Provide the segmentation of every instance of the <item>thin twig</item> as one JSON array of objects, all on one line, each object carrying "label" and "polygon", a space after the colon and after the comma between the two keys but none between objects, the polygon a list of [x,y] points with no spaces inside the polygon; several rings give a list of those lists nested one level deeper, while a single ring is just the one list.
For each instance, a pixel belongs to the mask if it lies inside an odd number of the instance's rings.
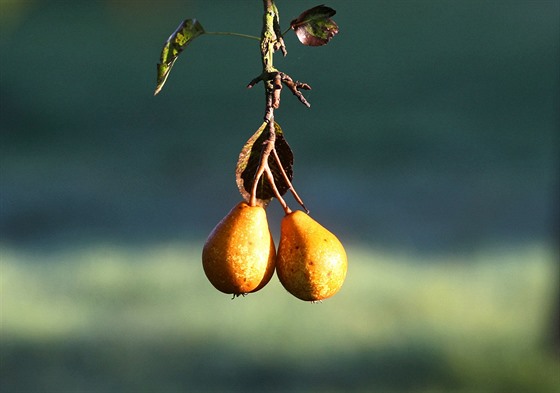
[{"label": "thin twig", "polygon": [[303,83],[298,81],[294,82],[292,78],[288,75],[284,73],[280,73],[282,83],[286,85],[299,100],[302,103],[309,108],[310,104],[299,90],[299,89],[310,90],[312,89],[307,83]]}]

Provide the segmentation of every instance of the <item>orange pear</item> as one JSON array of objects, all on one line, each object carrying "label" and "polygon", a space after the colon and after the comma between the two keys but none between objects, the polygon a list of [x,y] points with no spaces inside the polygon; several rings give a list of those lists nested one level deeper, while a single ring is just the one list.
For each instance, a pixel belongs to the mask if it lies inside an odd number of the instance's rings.
[{"label": "orange pear", "polygon": [[281,232],[276,265],[276,269],[279,280],[287,291],[298,298],[305,301],[319,301],[332,296],[339,291],[344,281],[347,270],[347,257],[343,246],[336,236],[318,223],[307,214],[301,211],[294,211],[283,217],[281,224]]},{"label": "orange pear", "polygon": [[213,286],[220,291],[228,294],[239,295],[257,291],[266,285],[273,275],[275,266],[275,246],[268,225],[265,209],[260,206],[250,206],[245,202],[240,202],[220,221],[210,234],[204,246],[202,254],[203,269],[207,277]]}]

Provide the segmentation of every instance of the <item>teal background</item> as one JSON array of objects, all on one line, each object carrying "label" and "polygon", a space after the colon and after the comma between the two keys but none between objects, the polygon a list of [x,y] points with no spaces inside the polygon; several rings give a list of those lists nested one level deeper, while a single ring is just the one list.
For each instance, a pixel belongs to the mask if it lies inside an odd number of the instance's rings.
[{"label": "teal background", "polygon": [[[373,391],[554,391],[558,361],[548,343],[557,282],[560,92],[560,3],[556,1],[329,1],[341,32],[324,48],[303,47],[291,33],[286,36],[288,57],[275,56],[276,67],[314,88],[305,94],[312,106],[308,110],[286,91],[276,116],[295,155],[294,184],[315,219],[340,236],[350,256],[349,278],[341,292],[318,307],[299,303],[282,290],[276,279],[260,293],[232,301],[212,289],[200,269],[199,252],[208,233],[239,199],[234,176],[238,151],[261,123],[264,112],[263,86],[244,88],[261,70],[258,42],[232,37],[201,36],[180,56],[162,92],[154,98],[156,64],[164,41],[184,18],[197,17],[207,31],[232,31],[259,36],[263,8],[259,1],[0,1],[0,144],[0,256],[2,260],[2,383],[6,391]],[[278,0],[282,26],[317,2]],[[275,202],[269,209],[271,228],[277,242],[282,211]],[[466,356],[463,350],[472,347],[466,337],[477,337],[478,347]],[[427,294],[424,311],[415,306]]]}]

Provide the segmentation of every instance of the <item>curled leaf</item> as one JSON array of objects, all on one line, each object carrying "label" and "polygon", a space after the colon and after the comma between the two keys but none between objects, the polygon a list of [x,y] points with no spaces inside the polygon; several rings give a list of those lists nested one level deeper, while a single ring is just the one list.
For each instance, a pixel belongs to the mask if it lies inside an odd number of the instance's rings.
[{"label": "curled leaf", "polygon": [[[269,134],[267,124],[265,121],[251,138],[246,143],[241,150],[238,161],[236,171],[236,180],[238,188],[242,196],[246,201],[250,201],[251,191],[254,184],[255,176],[259,168],[264,143],[268,140]],[[287,142],[283,136],[283,132],[279,125],[275,122],[275,132],[276,136],[274,148],[282,165],[282,169],[279,166],[273,151],[268,158],[268,165],[273,175],[274,182],[281,196],[284,195],[290,188],[286,182],[282,173],[283,170],[290,181],[292,180],[293,172],[293,154]],[[272,187],[266,176],[262,176],[259,181],[256,194],[259,204],[266,205],[275,195]]]},{"label": "curled leaf", "polygon": [[309,46],[319,46],[327,44],[338,32],[338,25],[330,18],[337,12],[331,8],[324,5],[319,5],[302,12],[297,18],[290,22],[290,26],[295,33],[302,44]]},{"label": "curled leaf", "polygon": [[205,33],[204,29],[196,19],[186,19],[179,25],[173,34],[169,37],[165,43],[160,56],[160,62],[157,66],[157,83],[154,95],[156,95],[161,91],[178,56],[192,40]]},{"label": "curled leaf", "polygon": [[291,28],[296,34],[301,43],[308,46],[319,46],[327,44],[338,32],[338,25],[330,18],[336,14],[335,10],[324,5],[319,5],[303,12],[296,19],[292,20],[290,24]]}]

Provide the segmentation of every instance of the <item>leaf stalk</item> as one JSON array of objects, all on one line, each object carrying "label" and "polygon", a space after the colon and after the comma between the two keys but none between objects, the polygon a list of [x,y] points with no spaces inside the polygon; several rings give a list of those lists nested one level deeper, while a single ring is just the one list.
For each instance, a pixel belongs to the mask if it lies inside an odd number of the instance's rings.
[{"label": "leaf stalk", "polygon": [[208,32],[208,31],[204,34],[213,35],[233,36],[244,38],[260,41],[260,37],[255,36],[241,33],[231,32]]}]

